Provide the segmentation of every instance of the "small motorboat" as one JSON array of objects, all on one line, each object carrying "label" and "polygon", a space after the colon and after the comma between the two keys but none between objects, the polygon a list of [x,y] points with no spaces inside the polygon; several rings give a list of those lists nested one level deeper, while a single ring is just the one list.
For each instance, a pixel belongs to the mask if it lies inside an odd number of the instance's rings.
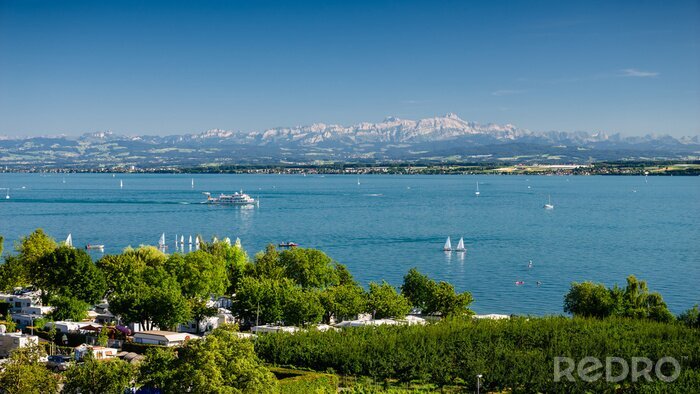
[{"label": "small motorboat", "polygon": [[291,242],[287,242],[285,243],[281,243],[280,242],[279,247],[286,247],[290,248],[297,247],[298,245],[297,243]]},{"label": "small motorboat", "polygon": [[526,283],[523,281],[516,281],[515,284],[517,286],[523,285]]},{"label": "small motorboat", "polygon": [[102,244],[87,244],[85,247],[86,250],[93,250],[104,251],[104,245]]}]

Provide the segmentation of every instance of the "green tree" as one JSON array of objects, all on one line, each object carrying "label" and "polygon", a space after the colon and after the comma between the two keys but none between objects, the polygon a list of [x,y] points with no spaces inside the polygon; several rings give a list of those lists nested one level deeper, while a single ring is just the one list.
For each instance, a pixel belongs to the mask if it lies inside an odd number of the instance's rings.
[{"label": "green tree", "polygon": [[336,268],[337,264],[328,256],[320,250],[301,248],[293,248],[279,253],[280,263],[284,268],[286,277],[291,279],[304,288],[323,288],[334,285],[338,285],[340,281],[338,270]]},{"label": "green tree", "polygon": [[690,327],[700,328],[700,311],[697,304],[690,309],[680,314],[678,317],[678,321]]},{"label": "green tree", "polygon": [[373,313],[374,318],[399,318],[403,317],[410,311],[411,307],[409,301],[402,295],[395,290],[397,289],[383,280],[382,284],[378,284],[373,282],[369,283],[369,290],[367,300],[368,310]]},{"label": "green tree", "polygon": [[42,348],[38,346],[33,346],[20,348],[12,352],[10,356],[9,362],[5,363],[0,371],[0,390],[5,394],[50,394],[59,392],[58,385],[59,381],[56,375],[52,373],[43,365],[39,363],[39,357],[44,354]]},{"label": "green tree", "polygon": [[346,284],[344,285],[329,287],[323,290],[320,295],[320,300],[325,312],[324,319],[325,323],[330,323],[331,316],[338,322],[345,320],[353,319],[359,314],[367,311],[367,300],[366,295],[362,287],[352,284]]},{"label": "green tree", "polygon": [[76,298],[64,296],[55,296],[50,301],[50,305],[54,307],[54,309],[49,315],[50,318],[55,321],[61,321],[65,320],[80,321],[87,317],[87,312],[89,308],[89,304]]},{"label": "green tree", "polygon": [[18,257],[21,262],[26,265],[32,270],[36,269],[39,260],[47,254],[55,250],[58,246],[54,239],[46,234],[41,228],[37,229],[28,236],[22,237],[16,247],[16,251],[18,252]]},{"label": "green tree", "polygon": [[90,303],[94,303],[100,300],[106,292],[107,287],[103,273],[95,266],[90,257],[84,250],[66,246],[62,246],[42,256],[37,263],[37,269],[33,274],[33,283],[45,291],[49,296],[54,294],[71,297]]},{"label": "green tree", "polygon": [[200,324],[202,320],[208,317],[214,316],[218,314],[218,309],[214,307],[208,307],[206,301],[202,300],[189,300],[190,306],[191,316],[194,320],[196,324],[197,335],[200,333]]},{"label": "green tree", "polygon": [[122,394],[127,389],[131,387],[131,382],[135,374],[134,368],[128,363],[119,359],[102,361],[94,359],[92,352],[87,352],[82,363],[71,366],[65,373],[65,381],[62,393],[73,394]]},{"label": "green tree", "polygon": [[282,320],[284,315],[283,304],[284,300],[284,296],[290,288],[295,284],[289,279],[276,280],[267,278],[258,279],[251,277],[244,277],[241,281],[239,290],[236,294],[232,310],[240,317],[249,322],[258,324],[267,323],[274,323]]},{"label": "green tree", "polygon": [[16,330],[16,324],[13,320],[10,311],[8,310],[5,315],[4,318],[4,323],[6,327],[6,331],[9,332],[15,332]]},{"label": "green tree", "polygon": [[229,285],[226,292],[231,295],[237,292],[238,284],[244,275],[248,264],[248,257],[245,251],[242,247],[235,245],[231,245],[224,242],[214,242],[203,245],[201,250],[203,250],[217,257],[222,258],[225,262]]},{"label": "green tree", "polygon": [[40,269],[38,265],[40,258],[56,249],[57,245],[53,239],[44,233],[42,229],[37,229],[28,236],[22,237],[15,247],[18,254],[15,256],[6,256],[5,261],[0,267],[0,290],[8,290],[18,286],[25,286],[33,283],[33,273]]},{"label": "green tree", "polygon": [[668,322],[673,320],[673,316],[668,309],[661,295],[657,292],[650,293],[646,281],[639,281],[634,275],[630,275],[627,279],[627,285],[623,294],[623,314],[625,317],[638,318],[644,318],[664,322]]},{"label": "green tree", "polygon": [[262,365],[255,354],[252,342],[236,337],[236,326],[224,326],[216,329],[203,340],[192,340],[179,349],[176,357],[171,350],[150,351],[141,366],[139,382],[146,388],[158,388],[165,392],[218,393],[271,393],[277,391],[277,382],[273,374]]},{"label": "green tree", "polygon": [[428,314],[439,314],[443,316],[454,316],[474,313],[467,307],[474,301],[470,292],[456,293],[454,286],[446,282],[441,281],[438,284],[431,286],[428,301],[424,312]]},{"label": "green tree", "polygon": [[26,286],[31,284],[31,281],[28,266],[21,261],[17,256],[11,256],[9,255],[4,257],[4,263],[0,263],[0,291],[11,291],[13,288]]},{"label": "green tree", "polygon": [[174,348],[164,348],[158,347],[156,348],[149,348],[146,352],[146,359],[139,365],[138,378],[138,382],[148,388],[159,390],[162,392],[167,393],[176,380],[176,371],[172,369],[175,364],[177,356]]},{"label": "green tree", "polygon": [[106,327],[102,327],[99,332],[97,339],[97,344],[100,346],[104,347],[108,346],[109,342],[109,331]]},{"label": "green tree", "polygon": [[403,284],[401,287],[401,292],[409,301],[411,305],[422,310],[426,309],[431,297],[431,294],[436,283],[425,275],[420,273],[416,268],[411,268],[403,279]]},{"label": "green tree", "polygon": [[575,316],[603,318],[612,315],[619,308],[616,299],[606,287],[602,284],[596,284],[589,282],[577,283],[575,282],[571,284],[570,291],[566,294],[564,302],[564,311]]},{"label": "green tree", "polygon": [[192,299],[209,299],[210,295],[218,296],[223,294],[228,286],[228,276],[226,270],[226,264],[223,258],[211,254],[203,250],[199,250],[185,255],[177,254],[173,254],[166,262],[167,270],[174,275],[181,287],[183,295],[187,298]]},{"label": "green tree", "polygon": [[319,291],[315,289],[303,289],[297,286],[293,286],[286,289],[286,291],[283,295],[283,319],[286,325],[303,326],[319,323],[322,319],[324,311],[319,295]]},{"label": "green tree", "polygon": [[250,268],[250,275],[259,278],[264,278],[278,280],[285,278],[285,268],[280,261],[280,254],[273,244],[268,244],[265,251],[257,253],[253,264]]},{"label": "green tree", "polygon": [[111,294],[109,300],[111,312],[121,317],[125,322],[134,323],[139,323],[146,329],[150,329],[156,326],[162,329],[166,329],[189,320],[191,316],[190,306],[186,298],[182,295],[180,287],[175,277],[167,272],[164,267],[146,267],[134,282],[122,291]]}]

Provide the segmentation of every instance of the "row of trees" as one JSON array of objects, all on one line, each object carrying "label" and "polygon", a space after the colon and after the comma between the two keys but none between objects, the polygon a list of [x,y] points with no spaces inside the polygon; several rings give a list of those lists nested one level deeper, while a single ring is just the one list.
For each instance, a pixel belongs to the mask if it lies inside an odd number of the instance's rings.
[{"label": "row of trees", "polygon": [[126,322],[140,323],[146,330],[154,327],[167,328],[192,320],[198,324],[202,319],[216,314],[217,310],[208,306],[209,299],[223,295],[233,295],[233,313],[247,323],[282,323],[299,326],[350,319],[361,313],[369,313],[376,318],[403,317],[415,306],[425,313],[448,316],[470,312],[468,306],[473,300],[469,293],[456,294],[453,286],[445,282],[436,282],[412,269],[405,277],[401,292],[386,282],[370,283],[367,290],[357,283],[345,266],[336,262],[319,250],[296,248],[280,252],[271,244],[251,261],[240,246],[222,242],[202,242],[200,250],[185,254],[175,253],[167,255],[153,247],[126,248],[121,254],[104,256],[94,263],[84,250],[61,245],[39,229],[17,243],[15,255],[6,256],[4,264],[0,265],[0,290],[21,286],[33,285],[40,289],[44,304],[56,307],[50,318],[57,320],[81,320],[90,306],[106,298],[111,312]]},{"label": "row of trees", "polygon": [[[255,348],[260,358],[269,363],[323,371],[332,370],[343,375],[368,376],[376,380],[397,380],[401,382],[419,382],[450,386],[457,385],[470,392],[476,391],[476,375],[483,375],[480,391],[525,393],[546,392],[644,392],[687,393],[700,391],[700,331],[678,324],[612,317],[605,319],[556,317],[542,318],[515,318],[497,321],[455,317],[425,326],[388,326],[351,328],[338,332],[331,331],[321,332],[312,330],[293,334],[264,335],[257,338]],[[680,375],[674,383],[665,383],[652,375],[652,381],[627,375],[621,382],[612,382],[602,378],[590,383],[575,377],[575,381],[555,382],[553,360],[557,357],[569,357],[578,362],[586,357],[595,357],[603,362],[612,355],[633,363],[633,357],[647,357],[655,363],[663,357],[674,357],[680,364]],[[671,364],[662,365],[666,377],[673,373]],[[620,365],[614,364],[613,377],[621,374]]]},{"label": "row of trees", "polygon": [[147,392],[180,393],[267,393],[276,392],[277,380],[271,372],[261,364],[254,351],[252,342],[240,339],[236,336],[237,327],[233,326],[223,326],[215,330],[203,340],[194,340],[177,349],[156,347],[148,350],[145,360],[137,366],[118,359],[106,361],[95,360],[88,351],[83,362],[72,366],[61,376],[51,372],[38,362],[42,351],[37,347],[23,348],[14,352],[5,367],[0,373],[0,391],[7,394],[50,394],[59,392],[59,383],[63,384],[62,393],[73,394],[97,393],[104,394],[121,394],[131,387],[138,387]]}]

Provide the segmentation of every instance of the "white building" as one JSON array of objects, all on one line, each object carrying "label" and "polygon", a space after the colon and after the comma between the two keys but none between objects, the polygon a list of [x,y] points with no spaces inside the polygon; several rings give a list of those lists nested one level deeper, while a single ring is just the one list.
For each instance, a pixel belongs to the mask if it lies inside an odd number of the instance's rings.
[{"label": "white building", "polygon": [[21,312],[25,314],[34,315],[38,315],[38,318],[39,317],[50,314],[55,308],[56,307],[51,306],[47,306],[31,305],[33,306],[24,307]]},{"label": "white building", "polygon": [[44,327],[44,329],[49,330],[53,324],[55,325],[57,332],[65,333],[70,332],[76,332],[80,331],[83,327],[90,326],[100,326],[89,322],[83,322],[61,321],[56,321],[54,322],[47,322]]},{"label": "white building", "polygon": [[98,346],[91,346],[86,344],[82,344],[75,348],[75,353],[76,359],[80,360],[83,359],[88,352],[92,352],[94,358],[98,360],[107,359],[113,358],[117,356],[118,350],[114,348]]},{"label": "white building", "polygon": [[299,328],[294,326],[288,326],[266,325],[262,325],[260,326],[255,326],[251,328],[251,331],[258,334],[273,333],[281,332],[292,333],[299,331]]},{"label": "white building", "polygon": [[24,308],[30,307],[34,304],[40,304],[35,298],[30,295],[20,295],[8,294],[0,293],[0,301],[6,302],[10,304],[10,312],[20,313]]},{"label": "white building", "polygon": [[201,337],[188,333],[181,333],[165,331],[150,330],[152,331],[143,331],[135,333],[133,337],[135,343],[160,345],[165,346],[179,346],[192,339],[198,339]]},{"label": "white building", "polygon": [[37,336],[29,335],[18,333],[0,333],[0,357],[8,357],[11,351],[20,348],[39,343],[39,339]]}]

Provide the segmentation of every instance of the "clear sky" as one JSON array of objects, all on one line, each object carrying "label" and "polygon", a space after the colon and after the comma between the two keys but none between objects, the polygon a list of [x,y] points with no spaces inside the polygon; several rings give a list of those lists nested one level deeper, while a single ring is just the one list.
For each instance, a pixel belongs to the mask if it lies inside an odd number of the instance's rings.
[{"label": "clear sky", "polygon": [[700,135],[700,1],[370,1],[269,2],[201,1],[70,1],[0,0],[0,134],[15,136],[63,133],[73,135],[105,129],[124,134],[171,134],[202,131],[212,128],[248,130],[322,122],[348,124],[364,121],[381,121],[387,114],[413,119],[455,112],[464,119],[479,122],[512,123],[531,130],[596,131],[634,135],[653,133],[677,135]]}]

